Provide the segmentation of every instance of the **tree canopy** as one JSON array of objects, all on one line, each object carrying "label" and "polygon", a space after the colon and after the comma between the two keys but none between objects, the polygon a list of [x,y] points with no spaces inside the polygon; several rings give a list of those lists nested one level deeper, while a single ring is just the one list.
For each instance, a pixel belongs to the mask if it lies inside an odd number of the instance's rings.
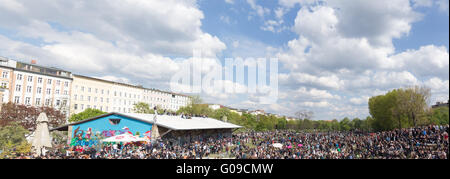
[{"label": "tree canopy", "polygon": [[82,120],[91,118],[104,114],[106,114],[107,113],[100,110],[96,109],[89,108],[84,111],[77,114],[74,114],[70,117],[69,122],[77,122]]}]

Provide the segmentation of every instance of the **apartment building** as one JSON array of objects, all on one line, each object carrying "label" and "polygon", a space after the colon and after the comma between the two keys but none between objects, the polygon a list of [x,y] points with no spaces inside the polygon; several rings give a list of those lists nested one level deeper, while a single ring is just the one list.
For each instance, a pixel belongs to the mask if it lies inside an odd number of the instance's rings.
[{"label": "apartment building", "polygon": [[32,106],[40,107],[41,106],[48,106],[56,108],[67,115],[69,114],[70,96],[71,91],[72,75],[70,72],[59,69],[40,66],[35,64],[35,62],[27,63],[19,62],[1,57],[0,70],[2,91],[2,103],[10,102]]},{"label": "apartment building", "polygon": [[154,89],[149,89],[143,88],[143,102],[147,103],[152,108],[157,107],[163,109],[174,111],[176,111],[182,107],[187,106],[190,102],[190,97],[185,95],[174,93],[162,91]]},{"label": "apartment building", "polygon": [[134,104],[141,102],[149,104],[152,108],[156,106],[161,109],[176,111],[181,107],[190,104],[190,97],[185,95],[162,91],[155,89],[150,89],[139,86],[105,80],[81,75],[74,75],[70,72],[59,69],[40,66],[34,61],[30,63],[24,63],[1,57],[0,58],[0,103],[5,103],[10,102],[33,106],[48,106],[56,108],[60,110],[68,116],[81,112],[89,108],[98,109],[107,112],[114,112],[129,113],[133,112]]},{"label": "apartment building", "polygon": [[13,70],[16,65],[15,61],[11,61],[5,58],[0,57],[0,100],[0,104],[9,102],[10,84],[12,80],[12,76]]},{"label": "apartment building", "polygon": [[181,107],[189,104],[189,98],[188,96],[152,89],[143,88],[142,86],[138,86],[101,79],[79,75],[73,75],[73,85],[72,83],[73,92],[71,97],[71,101],[70,111],[72,115],[83,111],[88,108],[97,109],[107,112],[116,112],[129,113],[133,112],[134,104],[141,102],[149,104],[152,108],[158,105],[158,108],[176,111]]},{"label": "apartment building", "polygon": [[75,114],[83,111],[88,108],[97,109],[107,112],[119,112],[128,113],[132,111],[134,104],[141,100],[141,89],[138,87],[132,85],[121,83],[90,77],[79,75],[73,75],[73,93],[71,97],[71,114]]}]

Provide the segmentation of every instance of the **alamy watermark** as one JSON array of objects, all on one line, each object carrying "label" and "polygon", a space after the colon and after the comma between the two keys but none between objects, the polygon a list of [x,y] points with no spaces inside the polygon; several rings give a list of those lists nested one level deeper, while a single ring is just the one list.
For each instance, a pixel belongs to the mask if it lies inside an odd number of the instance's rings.
[{"label": "alamy watermark", "polygon": [[183,62],[179,71],[172,76],[170,84],[172,92],[187,93],[205,93],[211,95],[238,94],[246,94],[258,99],[258,104],[273,104],[277,102],[278,98],[278,58],[272,58],[225,58],[223,65],[218,59],[214,58],[202,57],[202,53],[198,50],[193,50],[193,58],[188,60],[182,59],[176,59]]}]

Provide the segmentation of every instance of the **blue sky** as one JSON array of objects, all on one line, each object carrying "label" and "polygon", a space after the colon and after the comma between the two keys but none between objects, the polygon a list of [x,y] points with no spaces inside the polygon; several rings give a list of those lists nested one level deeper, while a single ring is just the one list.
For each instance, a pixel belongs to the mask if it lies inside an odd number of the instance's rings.
[{"label": "blue sky", "polygon": [[[341,119],[345,117],[365,118],[368,114],[367,101],[371,96],[382,94],[392,89],[417,85],[430,87],[433,95],[430,103],[448,100],[449,70],[449,15],[448,0],[392,0],[371,1],[349,0],[336,1],[326,0],[183,0],[159,1],[155,0],[105,1],[61,1],[43,0],[39,2],[31,0],[0,0],[0,55],[27,62],[34,58],[41,64],[70,70],[75,73],[166,90],[171,90],[170,81],[173,75],[183,70],[183,64],[193,63],[192,50],[202,48],[207,64],[201,71],[206,75],[217,67],[223,67],[224,58],[247,57],[260,57],[275,58],[279,59],[278,90],[278,99],[276,103],[264,104],[257,100],[263,95],[245,93],[233,94],[204,92],[200,94],[206,103],[218,103],[237,108],[263,109],[269,112],[292,116],[296,111],[305,109],[314,111],[316,120]],[[233,80],[229,83],[246,89],[247,81],[242,85]],[[189,58],[183,60],[178,57]]]}]

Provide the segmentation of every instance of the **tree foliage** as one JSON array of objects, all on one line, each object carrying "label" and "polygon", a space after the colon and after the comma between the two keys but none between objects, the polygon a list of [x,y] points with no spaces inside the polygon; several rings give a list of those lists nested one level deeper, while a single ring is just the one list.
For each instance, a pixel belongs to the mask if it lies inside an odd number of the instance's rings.
[{"label": "tree foliage", "polygon": [[0,154],[0,158],[4,158],[8,155],[11,155],[11,153],[25,153],[30,152],[31,148],[31,146],[27,141],[25,136],[30,133],[29,131],[24,128],[19,124],[15,122],[12,122],[5,126],[0,127],[0,150],[2,151]]},{"label": "tree foliage", "polygon": [[390,91],[384,95],[375,96],[369,99],[369,111],[372,117],[373,117],[372,126],[375,130],[390,130],[394,128],[400,128],[430,124],[430,120],[427,116],[429,110],[428,105],[431,94],[430,89],[425,87],[416,86],[403,89],[397,89]]},{"label": "tree foliage", "polygon": [[150,108],[150,105],[146,103],[142,102],[141,102],[134,104],[133,109],[133,111],[136,113],[150,114],[154,114],[154,110]]},{"label": "tree foliage", "polygon": [[6,126],[14,122],[20,125],[24,128],[31,132],[33,132],[36,128],[37,123],[36,122],[38,117],[42,112],[46,113],[49,120],[48,124],[50,128],[56,127],[61,125],[66,122],[66,118],[64,114],[60,111],[54,108],[48,107],[38,107],[28,106],[16,104],[10,102],[10,103],[3,104],[0,113],[0,126]]},{"label": "tree foliage", "polygon": [[70,117],[69,122],[76,122],[87,119],[91,118],[104,114],[106,114],[107,113],[100,110],[96,109],[89,108],[85,110],[84,111],[77,114],[74,114]]}]

